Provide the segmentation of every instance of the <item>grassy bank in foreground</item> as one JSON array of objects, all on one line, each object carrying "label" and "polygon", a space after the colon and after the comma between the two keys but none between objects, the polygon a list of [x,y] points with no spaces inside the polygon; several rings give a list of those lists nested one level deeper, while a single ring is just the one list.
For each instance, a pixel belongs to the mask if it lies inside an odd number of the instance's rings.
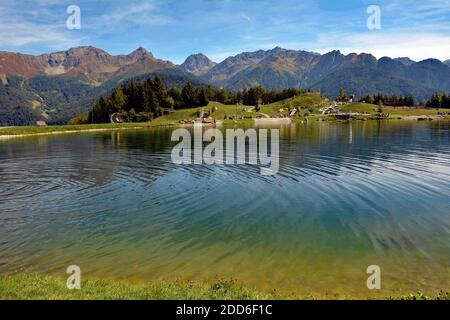
[{"label": "grassy bank in foreground", "polygon": [[[0,277],[0,300],[6,300],[10,299],[19,300],[116,300],[265,300],[300,299],[294,296],[284,296],[277,293],[262,293],[238,284],[232,280],[218,280],[209,284],[204,283],[178,282],[169,283],[163,282],[155,282],[144,285],[130,285],[125,283],[108,280],[91,280],[83,281],[81,290],[67,290],[65,280],[48,276],[32,275],[17,275],[15,276]],[[442,292],[438,296],[430,297],[420,293],[402,297],[387,297],[384,299],[425,300],[450,300],[450,294]],[[309,300],[315,297],[308,297]]]},{"label": "grassy bank in foreground", "polygon": [[130,285],[125,283],[108,280],[89,280],[83,281],[81,290],[68,290],[64,280],[48,276],[30,275],[18,275],[16,276],[0,277],[0,300],[15,299],[24,300],[28,299],[37,300],[70,300],[74,299],[79,300],[108,300],[113,299],[130,300],[258,300],[279,299],[284,298],[275,294],[264,294],[239,285],[231,280],[218,280],[211,284],[206,284],[186,282],[175,282],[171,283],[159,282],[154,282],[144,285]]}]

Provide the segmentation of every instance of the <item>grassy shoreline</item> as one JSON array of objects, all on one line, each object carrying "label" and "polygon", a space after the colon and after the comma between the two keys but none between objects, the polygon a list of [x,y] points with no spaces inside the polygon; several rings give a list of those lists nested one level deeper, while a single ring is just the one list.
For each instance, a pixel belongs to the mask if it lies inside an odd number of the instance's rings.
[{"label": "grassy shoreline", "polygon": [[81,290],[68,290],[64,279],[43,275],[14,275],[0,277],[0,300],[259,300],[282,299],[288,298],[274,293],[267,294],[242,286],[231,280],[217,280],[211,283],[206,283],[182,281],[170,282],[158,281],[145,284],[130,284],[125,282],[110,280],[82,280]]},{"label": "grassy shoreline", "polygon": [[[161,281],[138,285],[112,280],[89,280],[83,281],[81,290],[68,290],[64,279],[43,275],[29,275],[0,276],[0,300],[297,300],[302,298],[294,296],[288,296],[280,294],[275,291],[269,293],[265,293],[244,286],[233,280],[219,279],[210,283],[191,282],[185,281],[167,282]],[[450,293],[441,291],[438,295],[429,297],[419,292],[405,296],[389,296],[381,298],[388,300],[450,300]],[[322,299],[322,297],[308,297],[309,300]],[[353,299],[350,297],[341,297],[347,299]]]},{"label": "grassy shoreline", "polygon": [[99,124],[77,125],[72,125],[50,126],[45,127],[23,126],[0,128],[0,138],[4,137],[21,136],[43,135],[58,134],[70,133],[85,132],[108,131],[113,130],[121,130],[140,129],[160,126],[162,125],[153,125],[150,123],[126,123],[124,124]]},{"label": "grassy shoreline", "polygon": [[[151,122],[145,123],[135,123],[113,124],[105,124],[73,125],[50,126],[44,127],[22,126],[0,128],[0,140],[17,137],[25,137],[45,135],[70,134],[73,133],[99,132],[106,131],[129,130],[136,130],[152,128],[165,127],[188,126],[190,124],[185,124],[175,123],[171,121],[160,121],[156,123]],[[247,120],[237,120],[235,124],[240,124],[247,125],[252,124]],[[234,121],[223,121],[224,126],[234,124]]]},{"label": "grassy shoreline", "polygon": [[[135,130],[162,127],[185,126],[187,124],[182,124],[171,121],[160,121],[156,123],[149,122],[147,123],[135,123],[113,124],[99,124],[77,125],[67,125],[42,127],[24,126],[10,127],[0,128],[0,140],[17,137],[22,137],[46,135],[67,134],[75,133],[92,132],[112,131],[121,130]],[[311,116],[308,120],[313,121],[342,122],[347,122],[340,120],[333,120],[328,116]],[[237,124],[249,125],[254,122],[248,119],[242,119],[244,120],[231,121],[233,120],[223,121],[224,125]],[[402,120],[396,118],[383,120],[386,121],[417,121],[417,117],[413,117],[409,119],[405,116]],[[438,120],[431,118],[424,118],[424,120]],[[448,120],[448,118],[444,118],[441,120]],[[368,118],[367,120],[376,120]],[[275,120],[277,118],[269,118]],[[361,120],[362,119],[358,119],[354,121]],[[293,120],[295,123],[297,120]]]},{"label": "grassy shoreline", "polygon": [[[203,109],[209,111],[212,118],[226,125],[253,125],[257,118],[268,119],[285,118],[294,105],[303,108],[292,120],[294,123],[308,119],[312,121],[343,122],[336,119],[330,115],[322,115],[320,109],[329,105],[330,101],[324,99],[317,94],[309,93],[305,95],[262,106],[260,112],[255,112],[254,107],[244,106],[226,105],[216,102],[211,102],[204,108],[198,107],[178,110],[173,113],[157,118],[151,122],[135,123],[68,125],[41,127],[32,126],[0,127],[0,140],[16,137],[57,134],[114,130],[135,130],[149,128],[186,125],[197,119],[199,111]],[[393,108],[385,107],[384,112],[390,114],[389,121],[397,121],[438,120],[449,120],[449,115],[440,117],[437,109],[411,108]],[[344,105],[340,108],[342,112],[355,113],[354,120],[376,120],[377,106],[361,103]],[[235,118],[239,120],[230,120]]]}]

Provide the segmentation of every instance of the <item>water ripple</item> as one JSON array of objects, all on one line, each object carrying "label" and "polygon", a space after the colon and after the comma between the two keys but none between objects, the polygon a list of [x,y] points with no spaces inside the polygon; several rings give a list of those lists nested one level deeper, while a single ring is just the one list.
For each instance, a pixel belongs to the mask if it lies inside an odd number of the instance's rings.
[{"label": "water ripple", "polygon": [[365,263],[374,260],[398,270],[421,270],[438,283],[443,279],[434,274],[449,264],[448,255],[450,235],[450,159],[449,124],[439,124],[390,126],[382,128],[367,124],[353,125],[352,130],[346,125],[321,124],[295,127],[283,133],[280,148],[280,173],[275,176],[262,176],[258,165],[173,165],[170,160],[170,129],[133,132],[91,134],[60,137],[41,137],[37,140],[17,140],[0,142],[0,273],[14,272],[22,269],[39,272],[61,270],[70,264],[84,264],[91,272],[107,276],[135,278],[182,276],[187,278],[204,277],[218,273],[244,277],[256,281],[261,278],[284,282],[295,273],[303,272],[317,280],[327,264],[335,266],[340,270],[354,270],[352,263]]}]

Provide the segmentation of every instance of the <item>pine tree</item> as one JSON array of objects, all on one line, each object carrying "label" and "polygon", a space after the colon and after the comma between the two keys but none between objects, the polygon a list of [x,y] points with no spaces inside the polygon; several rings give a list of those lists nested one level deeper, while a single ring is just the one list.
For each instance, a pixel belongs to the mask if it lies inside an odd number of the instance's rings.
[{"label": "pine tree", "polygon": [[164,100],[167,95],[167,93],[163,80],[158,76],[156,76],[153,81],[152,84],[152,90],[153,90],[155,94],[157,99],[161,102]]},{"label": "pine tree", "polygon": [[366,102],[366,103],[370,104],[374,104],[375,101],[373,96],[369,95],[370,96],[367,96],[365,100]]},{"label": "pine tree", "polygon": [[123,92],[121,87],[115,89],[111,97],[112,105],[116,112],[121,111],[122,109],[125,105],[126,101],[126,97]]},{"label": "pine tree", "polygon": [[145,99],[145,104],[144,111],[150,113],[150,112],[154,113],[160,106],[159,102],[156,96],[155,92],[150,90],[151,91],[146,92]]},{"label": "pine tree", "polygon": [[175,105],[175,101],[174,100],[171,96],[167,96],[163,101],[163,104],[164,108],[172,110],[174,110]]},{"label": "pine tree", "polygon": [[175,87],[173,87],[168,91],[168,95],[174,100],[174,107],[175,109],[179,109],[183,107],[183,99],[181,93],[179,89]]},{"label": "pine tree", "polygon": [[190,107],[195,106],[196,98],[194,89],[191,83],[189,82],[188,82],[182,91],[182,98],[185,106]]},{"label": "pine tree", "polygon": [[450,95],[446,95],[445,92],[442,97],[441,108],[450,108]]},{"label": "pine tree", "polygon": [[110,116],[113,112],[112,108],[112,104],[110,100],[103,97],[101,97],[98,102],[94,105],[93,112],[93,116],[95,123],[109,123],[110,121]]},{"label": "pine tree", "polygon": [[437,109],[441,107],[442,97],[442,95],[438,93],[436,93],[427,101],[426,106],[428,108],[435,108]]},{"label": "pine tree", "polygon": [[216,93],[216,101],[220,103],[225,104],[227,103],[229,97],[228,92],[226,89],[222,88]]},{"label": "pine tree", "polygon": [[198,98],[198,102],[199,106],[207,106],[209,103],[209,96],[208,98],[207,90],[204,88],[202,88],[199,93]]},{"label": "pine tree", "polygon": [[345,101],[346,97],[346,94],[344,88],[340,88],[339,91],[338,101],[342,101],[341,102]]}]

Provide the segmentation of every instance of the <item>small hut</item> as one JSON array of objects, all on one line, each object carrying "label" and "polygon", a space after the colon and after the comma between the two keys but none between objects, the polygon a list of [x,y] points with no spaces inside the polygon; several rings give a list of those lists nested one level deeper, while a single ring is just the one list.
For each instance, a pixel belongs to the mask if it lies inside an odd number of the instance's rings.
[{"label": "small hut", "polygon": [[47,125],[46,121],[37,121],[36,124],[38,127],[46,127]]}]

